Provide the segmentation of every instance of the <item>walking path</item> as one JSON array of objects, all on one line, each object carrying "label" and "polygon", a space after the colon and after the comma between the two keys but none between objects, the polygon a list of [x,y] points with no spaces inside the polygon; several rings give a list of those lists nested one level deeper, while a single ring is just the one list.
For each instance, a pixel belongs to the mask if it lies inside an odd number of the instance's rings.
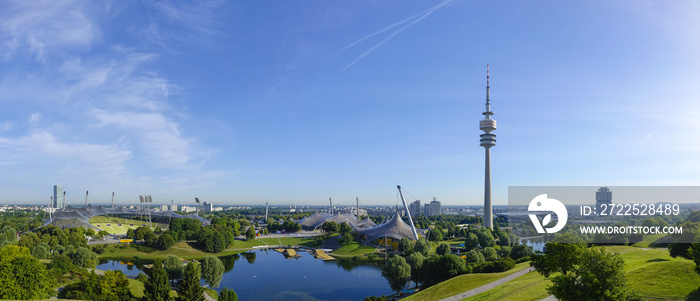
[{"label": "walking path", "polygon": [[490,283],[484,285],[461,293],[450,297],[439,300],[440,301],[458,301],[478,294],[487,291],[503,284],[528,273],[535,270],[533,267],[530,267],[499,279]]}]

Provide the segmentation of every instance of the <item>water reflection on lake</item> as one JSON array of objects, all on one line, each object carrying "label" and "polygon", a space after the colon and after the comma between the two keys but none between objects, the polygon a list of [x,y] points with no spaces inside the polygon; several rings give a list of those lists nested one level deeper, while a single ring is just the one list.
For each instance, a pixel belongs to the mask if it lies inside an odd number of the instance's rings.
[{"label": "water reflection on lake", "polygon": [[[295,259],[285,259],[284,255],[272,250],[263,249],[224,257],[220,257],[225,267],[225,272],[218,291],[222,288],[227,287],[235,290],[241,300],[301,300],[308,301],[331,300],[362,300],[368,296],[388,295],[392,293],[386,279],[381,276],[381,267],[375,264],[351,259],[339,259],[331,261],[316,259],[307,252],[299,252],[302,257]],[[139,273],[139,266],[128,266],[116,261],[110,261],[99,265],[97,269],[108,270],[120,270],[128,275],[135,276]]]}]

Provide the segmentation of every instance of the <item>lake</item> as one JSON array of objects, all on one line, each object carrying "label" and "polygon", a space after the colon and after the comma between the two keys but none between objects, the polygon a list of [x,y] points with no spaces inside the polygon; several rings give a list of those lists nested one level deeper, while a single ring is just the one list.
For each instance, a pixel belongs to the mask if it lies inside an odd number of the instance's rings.
[{"label": "lake", "polygon": [[[381,276],[381,268],[373,264],[349,259],[342,259],[331,261],[316,259],[310,254],[306,252],[299,252],[303,257],[296,259],[287,259],[281,254],[273,250],[262,249],[220,258],[224,264],[226,268],[223,278],[217,291],[225,287],[235,290],[241,300],[289,300],[293,301],[348,300],[362,300],[368,296],[390,295],[392,292],[386,279]],[[138,266],[122,264],[118,261],[107,261],[96,268],[103,270],[120,270],[128,275],[134,276],[138,275],[140,271]]]}]

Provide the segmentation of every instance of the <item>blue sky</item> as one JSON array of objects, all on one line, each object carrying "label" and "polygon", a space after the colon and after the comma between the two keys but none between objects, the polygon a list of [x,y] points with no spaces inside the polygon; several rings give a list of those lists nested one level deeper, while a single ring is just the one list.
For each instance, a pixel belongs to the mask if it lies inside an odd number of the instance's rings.
[{"label": "blue sky", "polygon": [[491,96],[498,142],[492,150],[492,176],[495,204],[506,204],[508,185],[698,185],[700,173],[700,3],[692,1],[498,1],[248,1],[244,2],[114,1],[3,1],[0,11],[0,203],[48,203],[53,184],[63,184],[70,203],[79,203],[87,189],[93,202],[108,202],[114,190],[119,203],[135,202],[139,194],[152,194],[155,203],[191,203],[194,197],[220,204],[325,204],[330,196],[337,205],[350,205],[358,195],[362,204],[396,204],[396,185],[401,184],[409,199],[428,201],[435,197],[449,206],[482,203],[484,149],[479,146],[478,122],[484,109],[486,63],[491,65]]}]

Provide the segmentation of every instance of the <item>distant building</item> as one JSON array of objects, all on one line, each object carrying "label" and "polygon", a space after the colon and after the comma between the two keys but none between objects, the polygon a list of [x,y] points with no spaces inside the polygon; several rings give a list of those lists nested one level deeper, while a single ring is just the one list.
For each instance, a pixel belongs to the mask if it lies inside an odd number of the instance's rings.
[{"label": "distant building", "polygon": [[194,212],[198,209],[196,207],[192,206],[182,206],[181,209],[182,212]]},{"label": "distant building", "polygon": [[178,205],[172,204],[174,205],[170,205],[170,210],[176,212],[174,211],[178,211]]},{"label": "distant building", "polygon": [[[603,204],[607,204],[608,205],[612,204],[612,192],[606,187],[601,187],[596,193],[596,214],[599,215],[606,208],[601,208]],[[612,208],[606,207],[607,209],[605,213],[607,214],[605,215],[610,215],[609,213],[611,209]]]},{"label": "distant building", "polygon": [[416,217],[420,216],[421,211],[420,208],[421,207],[420,200],[416,200],[409,205],[409,209],[412,216],[412,217]]},{"label": "distant building", "polygon": [[425,204],[424,213],[425,216],[436,216],[441,214],[441,203],[433,198],[433,201],[428,204]]},{"label": "distant building", "polygon": [[164,212],[167,211],[168,211],[169,207],[168,205],[161,205],[160,211]]},{"label": "distant building", "polygon": [[62,185],[54,185],[53,190],[53,208],[63,209],[65,207],[65,203]]},{"label": "distant building", "polygon": [[203,202],[203,211],[207,212],[211,212],[214,211],[213,208],[213,204],[209,202]]}]

